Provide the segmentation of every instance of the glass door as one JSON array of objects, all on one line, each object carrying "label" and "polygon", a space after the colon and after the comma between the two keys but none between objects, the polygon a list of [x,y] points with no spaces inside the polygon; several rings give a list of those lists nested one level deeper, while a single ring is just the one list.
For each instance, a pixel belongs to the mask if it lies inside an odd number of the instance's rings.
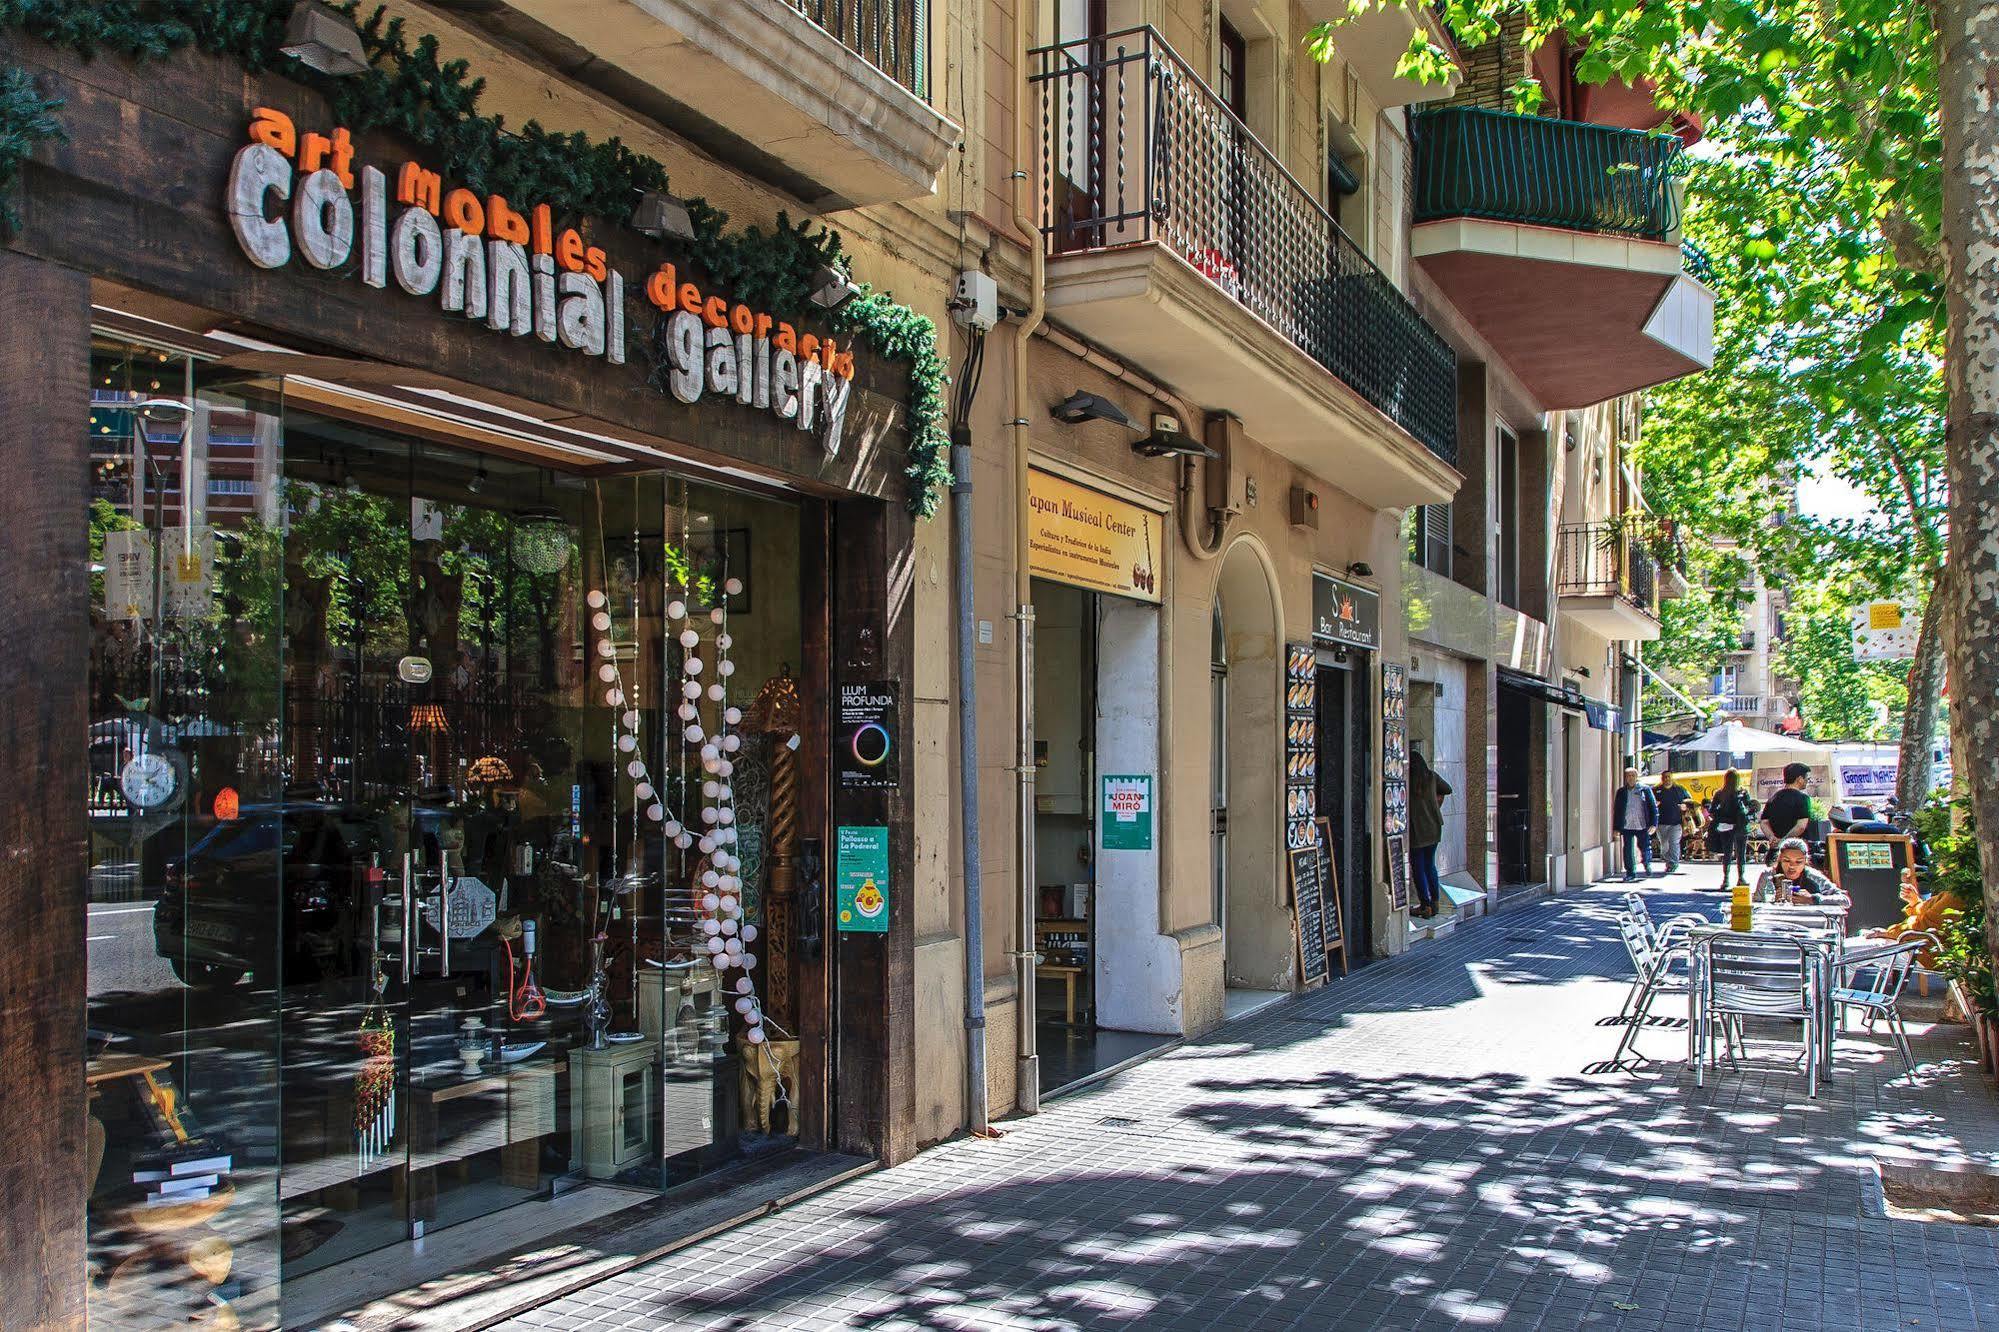
[{"label": "glass door", "polygon": [[282,1159],[286,1275],[299,1275],[409,1236],[411,1000],[425,935],[417,910],[431,857],[419,793],[432,781],[442,737],[422,725],[431,705],[425,688],[404,679],[422,652],[415,626],[410,451],[407,445],[293,410],[286,416],[284,577],[285,581],[284,792],[277,822],[284,846]]}]

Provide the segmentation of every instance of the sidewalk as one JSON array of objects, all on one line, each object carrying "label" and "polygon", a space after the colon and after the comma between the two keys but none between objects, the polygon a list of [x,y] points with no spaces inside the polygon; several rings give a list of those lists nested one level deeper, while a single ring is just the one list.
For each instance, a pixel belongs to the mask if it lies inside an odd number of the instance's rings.
[{"label": "sidewalk", "polygon": [[[1471,923],[1448,938],[1252,1016],[1016,1123],[1001,1142],[956,1141],[534,1311],[508,1328],[1311,1328],[1904,1329],[1999,1330],[1999,1229],[1888,1219],[1869,1157],[1999,1162],[1999,1104],[1971,1061],[1963,1028],[1911,1023],[1920,1066],[1909,1078],[1886,1040],[1857,1036],[1842,1042],[1837,1079],[1808,1101],[1802,1076],[1767,1048],[1697,1091],[1683,1068],[1684,1031],[1647,1031],[1640,1048],[1663,1061],[1642,1072],[1583,1076],[1583,1066],[1608,1057],[1619,1031],[1593,1024],[1618,1009],[1629,973],[1611,918],[1625,885],[1612,883]],[[1690,893],[1717,872],[1704,866],[1650,884],[1655,911],[1717,907],[1717,895]]]}]

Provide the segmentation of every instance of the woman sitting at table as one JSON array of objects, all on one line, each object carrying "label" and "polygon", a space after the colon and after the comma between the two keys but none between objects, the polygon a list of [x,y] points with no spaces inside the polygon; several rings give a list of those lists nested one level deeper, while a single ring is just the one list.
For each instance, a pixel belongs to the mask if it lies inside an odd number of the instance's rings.
[{"label": "woman sitting at table", "polygon": [[1846,901],[1845,895],[1830,879],[1810,865],[1810,847],[1802,838],[1784,838],[1778,845],[1775,865],[1763,872],[1754,894],[1755,901],[1789,905],[1836,905]]}]

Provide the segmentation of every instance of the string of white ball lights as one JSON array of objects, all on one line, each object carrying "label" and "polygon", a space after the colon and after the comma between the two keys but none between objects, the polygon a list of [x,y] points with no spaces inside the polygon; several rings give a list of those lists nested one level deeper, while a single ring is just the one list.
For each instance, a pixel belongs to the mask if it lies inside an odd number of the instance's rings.
[{"label": "string of white ball lights", "polygon": [[[741,972],[728,988],[734,996],[732,1006],[745,1022],[745,1038],[752,1046],[765,1044],[764,1016],[752,976],[759,959],[751,947],[759,931],[745,916],[733,778],[742,740],[738,730],[742,711],[728,701],[728,681],[735,671],[727,622],[728,599],[743,591],[740,579],[728,577],[707,616],[714,627],[714,678],[704,685],[702,679],[709,667],[699,654],[702,637],[684,600],[670,601],[666,608],[669,621],[686,624],[677,637],[684,651],[681,717],[684,743],[698,755],[703,773],[699,827],[688,832],[703,858],[697,879],[700,893],[702,944],[710,963],[727,984],[730,971]],[[702,725],[700,704],[703,699],[717,707],[717,725],[710,729]]]}]

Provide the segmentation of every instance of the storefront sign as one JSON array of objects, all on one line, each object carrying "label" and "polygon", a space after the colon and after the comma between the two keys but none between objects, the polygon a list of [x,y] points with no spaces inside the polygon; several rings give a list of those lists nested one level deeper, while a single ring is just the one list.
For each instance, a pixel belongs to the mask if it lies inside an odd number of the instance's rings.
[{"label": "storefront sign", "polygon": [[1378,649],[1380,645],[1380,599],[1378,593],[1329,575],[1315,574],[1313,583],[1314,605],[1314,637],[1320,641],[1350,647]]},{"label": "storefront sign", "polygon": [[[352,275],[371,288],[397,287],[501,335],[533,338],[619,366],[627,360],[626,279],[577,227],[559,227],[551,205],[448,187],[439,174],[412,160],[401,163],[392,179],[384,170],[357,162],[351,131],[302,132],[284,112],[259,107],[228,177],[224,205],[233,233],[251,262],[264,269],[284,268],[296,258],[330,276]],[[704,289],[668,261],[640,280],[644,296],[660,317],[654,340],[654,387],[688,404],[723,395],[819,436],[829,457],[838,454],[855,371],[854,355],[838,343]]]},{"label": "storefront sign", "polygon": [[1313,845],[1317,810],[1317,777],[1316,654],[1311,644],[1287,644],[1285,725],[1286,743],[1286,850],[1295,851]]},{"label": "storefront sign", "polygon": [[1154,848],[1153,823],[1152,776],[1148,774],[1103,776],[1100,818],[1100,839],[1103,850],[1125,850],[1146,851]]},{"label": "storefront sign", "polygon": [[1056,581],[1155,603],[1161,602],[1160,569],[1163,562],[1163,516],[1035,468],[1028,471],[1029,561],[1032,574]]},{"label": "storefront sign", "polygon": [[899,762],[896,743],[899,685],[895,680],[840,684],[837,705],[835,759],[839,786],[843,789],[891,789],[899,785]]},{"label": "storefront sign", "polygon": [[839,826],[836,830],[836,910],[838,931],[853,933],[886,933],[888,929],[889,857],[888,829],[884,826]]}]

